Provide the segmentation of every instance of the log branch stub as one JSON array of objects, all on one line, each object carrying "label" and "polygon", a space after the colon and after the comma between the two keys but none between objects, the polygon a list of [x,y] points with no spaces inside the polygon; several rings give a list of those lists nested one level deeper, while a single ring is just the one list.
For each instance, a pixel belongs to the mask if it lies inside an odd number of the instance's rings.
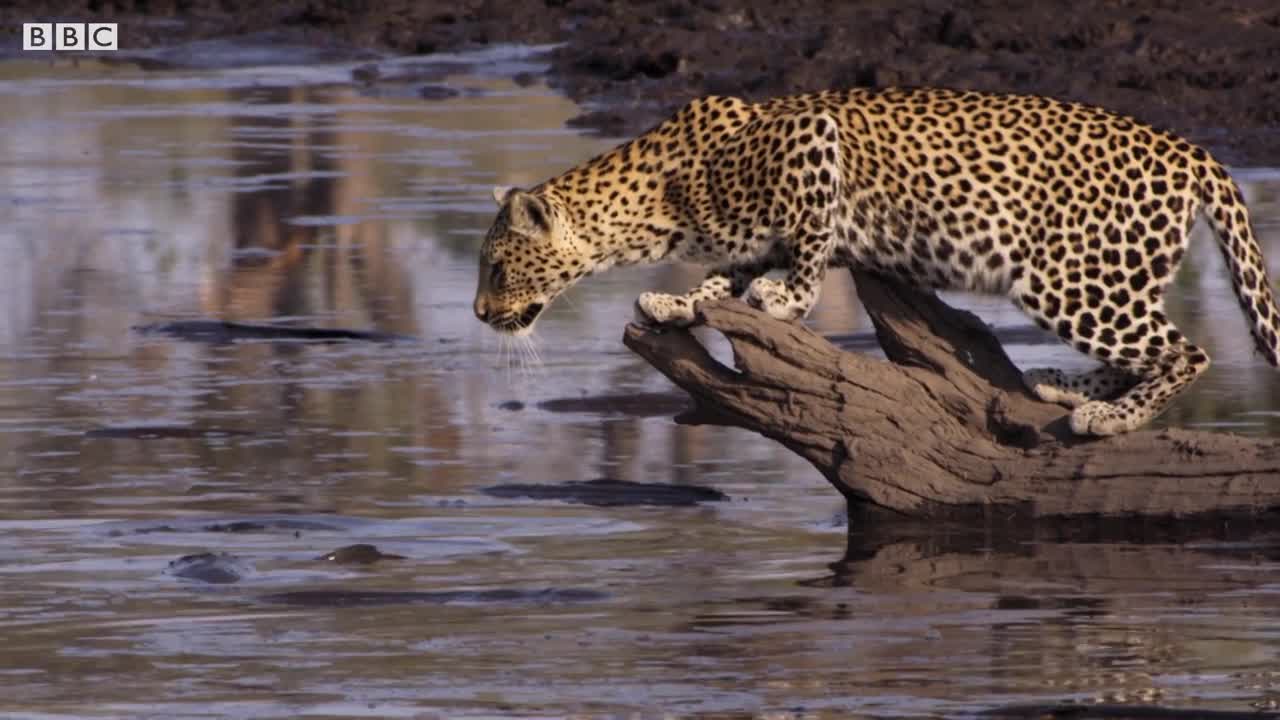
[{"label": "log branch stub", "polygon": [[1176,429],[1148,430],[1100,439],[1074,437],[1066,423],[1068,409],[1040,401],[1023,388],[1020,372],[979,318],[898,282],[859,271],[854,280],[888,361],[843,351],[800,324],[776,320],[736,300],[699,304],[698,323],[724,334],[733,350],[733,368],[721,364],[689,330],[628,326],[623,342],[684,390],[694,401],[691,409],[677,417],[679,423],[739,426],[773,439],[809,460],[852,504],[869,504],[917,518],[1016,520],[1033,517],[1156,515],[1181,517],[1198,515],[1255,516],[1280,507],[1280,444],[1272,440]]}]

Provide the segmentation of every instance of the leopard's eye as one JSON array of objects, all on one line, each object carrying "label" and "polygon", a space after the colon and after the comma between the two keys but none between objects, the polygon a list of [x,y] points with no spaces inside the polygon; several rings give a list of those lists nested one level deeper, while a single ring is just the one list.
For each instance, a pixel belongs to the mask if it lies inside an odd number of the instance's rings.
[{"label": "leopard's eye", "polygon": [[491,285],[500,285],[504,277],[503,266],[503,262],[496,262],[492,264],[489,280]]}]

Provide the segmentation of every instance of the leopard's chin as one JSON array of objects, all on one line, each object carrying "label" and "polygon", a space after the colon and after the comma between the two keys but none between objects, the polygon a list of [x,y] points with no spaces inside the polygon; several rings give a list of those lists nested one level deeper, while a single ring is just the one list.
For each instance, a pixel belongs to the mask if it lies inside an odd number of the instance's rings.
[{"label": "leopard's chin", "polygon": [[489,323],[490,327],[501,334],[523,337],[531,334],[538,318],[546,307],[545,303],[535,302],[526,306],[524,310],[519,313],[508,313],[496,318]]}]

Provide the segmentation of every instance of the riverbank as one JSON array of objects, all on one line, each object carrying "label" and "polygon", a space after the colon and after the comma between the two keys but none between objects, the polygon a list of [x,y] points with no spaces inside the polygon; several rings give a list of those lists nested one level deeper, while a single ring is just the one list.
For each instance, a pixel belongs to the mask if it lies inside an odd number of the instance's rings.
[{"label": "riverbank", "polygon": [[466,49],[493,43],[563,43],[551,53],[548,81],[590,109],[576,124],[610,134],[629,135],[644,129],[692,97],[716,92],[753,98],[841,86],[931,85],[1044,94],[1101,105],[1193,137],[1233,165],[1280,165],[1280,7],[1271,0],[1210,0],[1197,4],[1111,0],[1037,3],[975,2],[963,8],[929,0],[842,3],[800,0],[763,4],[739,0],[616,3],[605,0],[467,0],[460,2],[395,0],[373,4],[292,1],[264,4],[242,0],[102,3],[91,0],[43,0],[0,12],[5,27],[14,33],[22,20],[59,18],[121,21],[121,47],[140,47],[272,29],[298,43],[417,54]]}]

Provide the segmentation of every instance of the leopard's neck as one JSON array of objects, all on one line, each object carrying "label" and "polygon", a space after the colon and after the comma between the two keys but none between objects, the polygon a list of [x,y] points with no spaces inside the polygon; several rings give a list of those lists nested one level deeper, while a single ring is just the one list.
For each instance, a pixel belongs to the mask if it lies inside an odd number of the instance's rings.
[{"label": "leopard's neck", "polygon": [[669,254],[672,234],[681,230],[682,222],[679,210],[664,199],[669,179],[662,157],[644,151],[645,138],[641,137],[600,156],[549,181],[535,191],[547,196],[570,223],[577,239],[591,248],[591,261],[596,271],[617,265],[632,265],[660,261]]},{"label": "leopard's neck", "polygon": [[613,266],[653,263],[668,259],[693,238],[709,233],[707,214],[713,207],[701,143],[690,140],[689,128],[696,127],[696,116],[687,108],[673,118],[637,138],[572,169],[534,189],[555,204],[572,225],[579,240],[592,248],[591,257],[595,272]]}]

